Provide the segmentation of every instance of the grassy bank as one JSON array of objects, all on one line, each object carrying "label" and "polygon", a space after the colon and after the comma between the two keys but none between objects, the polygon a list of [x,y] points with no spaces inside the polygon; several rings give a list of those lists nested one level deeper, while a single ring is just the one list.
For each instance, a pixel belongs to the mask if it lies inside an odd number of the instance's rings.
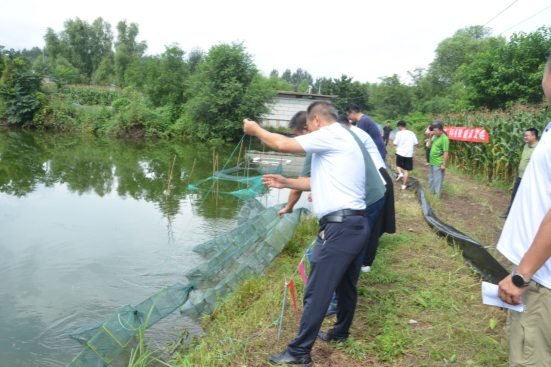
[{"label": "grassy bank", "polygon": [[[419,205],[410,191],[396,191],[396,203],[398,232],[394,235],[383,235],[381,245],[371,273],[361,275],[358,290],[360,296],[352,329],[351,342],[346,345],[328,345],[317,341],[311,355],[318,366],[355,366],[376,365],[423,366],[446,365],[456,361],[459,365],[476,366],[507,366],[507,348],[504,329],[506,314],[497,308],[482,305],[479,280],[462,259],[461,254],[437,237],[424,222]],[[298,327],[290,299],[286,312],[281,340],[277,341],[277,321],[282,305],[283,277],[293,273],[305,249],[312,241],[311,232],[315,222],[312,218],[303,220],[289,245],[260,278],[248,281],[236,292],[222,303],[214,314],[204,319],[205,333],[186,347],[180,347],[171,363],[175,366],[265,366],[267,354],[280,352],[296,334]],[[303,288],[302,283],[297,276],[295,282],[300,318]],[[328,329],[334,321],[334,316],[324,323],[323,329]]]}]

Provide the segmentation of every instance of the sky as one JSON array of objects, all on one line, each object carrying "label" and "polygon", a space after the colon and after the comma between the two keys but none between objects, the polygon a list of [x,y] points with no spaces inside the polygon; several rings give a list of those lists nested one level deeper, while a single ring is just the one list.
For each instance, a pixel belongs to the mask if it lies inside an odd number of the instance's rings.
[{"label": "sky", "polygon": [[[551,0],[466,0],[459,2],[436,0],[380,1],[320,0],[316,1],[284,0],[269,2],[245,0],[223,1],[112,1],[99,0],[83,2],[60,0],[47,1],[21,0],[16,1],[0,0],[0,45],[15,49],[44,47],[43,35],[48,27],[61,32],[64,20],[78,18],[91,22],[99,16],[111,23],[116,35],[116,23],[123,19],[140,24],[139,40],[147,40],[149,55],[164,52],[164,46],[177,42],[186,52],[196,46],[206,50],[221,42],[243,41],[260,71],[267,76],[273,68],[279,70],[303,68],[314,76],[339,77],[344,74],[362,82],[377,82],[379,78],[397,73],[407,83],[407,71],[420,67],[427,67],[434,57],[434,51],[440,41],[453,35],[455,31],[467,26],[485,24],[514,1],[512,6],[488,24],[496,36],[551,5]],[[551,26],[551,7],[503,34],[508,37],[514,32],[531,32],[544,25]]]}]

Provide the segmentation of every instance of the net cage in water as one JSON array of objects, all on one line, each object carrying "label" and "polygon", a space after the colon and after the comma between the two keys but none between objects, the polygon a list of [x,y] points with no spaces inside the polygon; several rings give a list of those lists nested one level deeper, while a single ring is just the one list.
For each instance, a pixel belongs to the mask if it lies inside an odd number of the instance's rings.
[{"label": "net cage in water", "polygon": [[197,246],[193,251],[203,254],[217,250],[216,254],[210,259],[204,263],[190,270],[186,275],[190,279],[211,279],[222,270],[229,266],[246,252],[273,228],[279,220],[278,211],[284,207],[284,204],[279,204],[263,211],[256,215],[249,221],[207,243]]},{"label": "net cage in water", "polygon": [[275,219],[275,225],[268,232],[257,248],[237,269],[233,271],[223,280],[217,285],[198,295],[194,300],[190,300],[181,308],[181,312],[186,315],[194,315],[209,314],[213,312],[219,298],[224,298],[242,282],[253,276],[258,276],[263,272],[289,241],[297,227],[300,221],[301,214],[305,209],[300,208],[293,211],[293,213],[286,215],[281,219]]},{"label": "net cage in water", "polygon": [[[217,300],[225,297],[242,282],[252,276],[260,275],[280,252],[289,241],[300,221],[301,215],[305,209],[298,209],[280,219],[277,213],[286,204],[280,204],[266,209],[255,199],[245,201],[238,217],[244,222],[234,229],[195,247],[194,251],[205,256],[214,255],[203,264],[189,271],[187,275],[192,282],[186,285],[179,283],[166,288],[133,307],[129,305],[122,306],[109,320],[81,327],[69,336],[86,344],[86,348],[67,366],[92,367],[108,365],[123,350],[139,331],[150,327],[181,306],[183,314],[194,315],[208,314],[215,310]],[[252,249],[256,244],[256,248],[243,263],[216,286],[207,290],[188,302],[191,291],[196,288],[196,284],[205,279],[209,279],[220,271],[230,266],[245,253]]]},{"label": "net cage in water", "polygon": [[[263,174],[278,174],[283,175],[284,173],[281,163],[275,167],[266,166],[262,166],[255,168],[247,168],[240,165],[240,166],[218,171],[212,176],[194,183],[188,185],[188,190],[197,190],[207,192],[211,190],[200,187],[203,183],[214,180],[221,180],[238,182],[244,184],[245,188],[235,191],[219,192],[222,193],[229,194],[237,197],[244,201],[263,193],[265,189],[261,179]],[[246,172],[247,170],[251,172],[259,173],[262,175],[252,176],[248,176]],[[240,173],[236,175],[231,173]]]}]

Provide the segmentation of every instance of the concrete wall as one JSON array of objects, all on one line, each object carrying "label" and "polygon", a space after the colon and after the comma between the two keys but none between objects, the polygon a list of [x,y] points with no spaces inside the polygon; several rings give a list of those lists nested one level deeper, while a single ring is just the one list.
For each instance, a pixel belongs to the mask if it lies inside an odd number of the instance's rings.
[{"label": "concrete wall", "polygon": [[320,95],[281,91],[275,98],[276,102],[271,114],[264,116],[264,120],[261,122],[261,126],[267,127],[284,128],[288,127],[289,122],[292,116],[297,112],[301,110],[307,110],[308,107],[312,102],[321,100],[330,102],[336,96]]},{"label": "concrete wall", "polygon": [[291,98],[276,96],[276,104],[273,110],[272,114],[266,116],[263,122],[263,126],[268,127],[288,127],[288,124],[292,116],[297,112],[301,110],[306,110],[313,101],[311,99],[303,98]]}]

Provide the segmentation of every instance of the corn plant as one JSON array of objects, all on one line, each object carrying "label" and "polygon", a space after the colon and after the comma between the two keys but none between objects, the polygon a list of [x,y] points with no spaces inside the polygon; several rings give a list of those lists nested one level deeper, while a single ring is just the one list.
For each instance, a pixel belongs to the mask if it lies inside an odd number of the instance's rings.
[{"label": "corn plant", "polygon": [[446,126],[483,127],[488,131],[489,142],[476,143],[450,140],[450,160],[452,164],[474,175],[482,175],[490,182],[496,180],[510,181],[517,176],[521,153],[525,144],[523,138],[526,128],[537,128],[541,137],[544,129],[551,120],[551,108],[543,108],[539,106],[528,106],[518,104],[509,109],[502,111],[483,111],[449,115],[441,118]]}]

